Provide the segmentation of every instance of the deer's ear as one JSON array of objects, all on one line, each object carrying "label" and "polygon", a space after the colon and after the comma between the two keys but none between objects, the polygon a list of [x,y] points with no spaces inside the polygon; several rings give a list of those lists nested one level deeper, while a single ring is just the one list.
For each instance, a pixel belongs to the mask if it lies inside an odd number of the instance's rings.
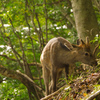
[{"label": "deer's ear", "polygon": [[65,42],[64,44],[60,43],[60,46],[64,49],[68,51],[72,50],[72,47],[68,46]]},{"label": "deer's ear", "polygon": [[77,45],[80,45],[80,39],[77,39]]},{"label": "deer's ear", "polygon": [[84,41],[81,39],[81,45],[85,45]]},{"label": "deer's ear", "polygon": [[83,40],[82,39],[78,39],[77,41],[77,45],[84,45],[85,44]]},{"label": "deer's ear", "polygon": [[68,46],[64,45],[65,44],[60,43],[61,48],[65,49],[65,50],[69,51],[69,50]]},{"label": "deer's ear", "polygon": [[69,47],[65,42],[64,45],[70,52],[73,48],[74,47],[70,45]]}]

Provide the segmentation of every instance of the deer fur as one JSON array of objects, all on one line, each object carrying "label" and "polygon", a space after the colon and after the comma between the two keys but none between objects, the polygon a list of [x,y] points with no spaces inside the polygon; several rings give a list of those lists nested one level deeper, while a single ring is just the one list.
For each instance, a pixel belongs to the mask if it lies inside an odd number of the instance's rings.
[{"label": "deer fur", "polygon": [[[43,75],[45,86],[46,91],[46,95],[50,94],[52,92],[56,91],[56,83],[60,76],[63,69],[65,69],[66,78],[67,76],[68,78],[69,65],[74,63],[76,62],[80,62],[91,65],[97,65],[97,63],[95,59],[94,54],[93,56],[90,49],[89,38],[86,38],[86,42],[85,44],[83,40],[79,40],[78,43],[80,45],[73,45],[65,39],[61,37],[56,37],[58,38],[54,38],[50,40],[44,48],[41,55],[40,59],[42,66]],[[49,84],[51,78],[51,90],[49,90]]]}]

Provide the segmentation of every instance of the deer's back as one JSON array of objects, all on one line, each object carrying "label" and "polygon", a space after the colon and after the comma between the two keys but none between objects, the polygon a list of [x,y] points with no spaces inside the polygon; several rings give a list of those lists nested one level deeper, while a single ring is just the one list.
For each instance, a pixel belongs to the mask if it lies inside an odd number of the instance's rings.
[{"label": "deer's back", "polygon": [[49,41],[44,48],[41,55],[40,60],[43,66],[44,65],[50,67],[51,65],[51,61],[53,63],[57,63],[57,57],[59,57],[59,54],[60,56],[63,51],[63,48],[62,48],[64,45],[65,42],[69,48],[72,48],[72,45],[69,43],[71,42],[69,42],[63,38],[61,37],[57,37],[59,38],[54,38]]}]

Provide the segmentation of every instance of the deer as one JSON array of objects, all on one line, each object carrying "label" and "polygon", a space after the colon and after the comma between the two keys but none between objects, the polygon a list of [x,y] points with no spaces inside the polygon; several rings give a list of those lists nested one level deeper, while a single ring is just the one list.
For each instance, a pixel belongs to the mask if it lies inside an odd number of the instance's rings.
[{"label": "deer", "polygon": [[[81,39],[78,40],[77,44],[72,44],[68,41],[62,37],[56,37],[52,39],[46,44],[46,46],[44,48],[40,57],[40,61],[42,65],[42,69],[44,82],[46,91],[46,95],[50,95],[48,94],[52,93],[56,91],[56,84],[58,80],[61,75],[62,71],[65,70],[65,74],[66,78],[68,78],[69,70],[70,63],[71,64],[77,62],[81,62],[85,64],[91,65],[92,66],[96,66],[97,64],[97,62],[94,54],[91,52],[90,45],[89,37],[86,37],[86,42],[85,42]],[[52,83],[51,85],[51,89],[50,91],[49,86],[50,78]]]}]

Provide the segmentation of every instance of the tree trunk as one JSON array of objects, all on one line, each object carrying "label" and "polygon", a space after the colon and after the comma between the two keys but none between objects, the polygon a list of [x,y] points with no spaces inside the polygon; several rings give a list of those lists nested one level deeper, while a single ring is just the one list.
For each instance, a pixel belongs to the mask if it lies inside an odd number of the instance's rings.
[{"label": "tree trunk", "polygon": [[[92,2],[91,0],[71,0],[72,4],[73,11],[75,19],[76,28],[78,33],[78,37],[84,40],[85,40],[86,36],[89,36],[90,40],[93,40],[97,33],[98,35],[99,31],[99,28],[96,17],[95,13],[93,9]],[[92,50],[93,50],[96,44],[92,44]]]}]

